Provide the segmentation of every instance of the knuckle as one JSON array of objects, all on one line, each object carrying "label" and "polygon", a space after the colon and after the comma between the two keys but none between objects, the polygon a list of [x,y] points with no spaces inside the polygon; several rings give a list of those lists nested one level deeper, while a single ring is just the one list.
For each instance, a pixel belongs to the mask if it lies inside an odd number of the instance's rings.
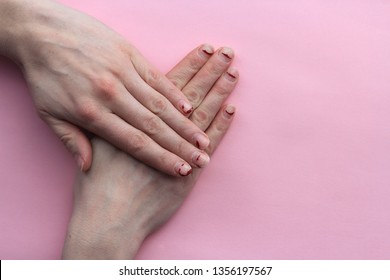
[{"label": "knuckle", "polygon": [[147,118],[144,122],[144,131],[149,135],[154,135],[158,134],[161,130],[161,119],[155,116],[151,116],[153,117]]},{"label": "knuckle", "polygon": [[167,106],[167,102],[161,97],[155,97],[157,98],[153,98],[150,105],[150,109],[154,114],[159,115],[163,113],[166,110]]},{"label": "knuckle", "polygon": [[189,65],[190,69],[195,70],[193,71],[198,71],[201,67],[203,63],[202,64],[202,60],[201,58],[191,57],[189,60]]},{"label": "knuckle", "polygon": [[60,136],[59,137],[61,141],[65,146],[68,150],[71,150],[72,147],[73,135],[69,133],[65,133]]},{"label": "knuckle", "polygon": [[177,88],[179,87],[181,78],[180,76],[177,76],[171,79],[170,80],[171,83]]},{"label": "knuckle", "polygon": [[99,95],[99,97],[106,101],[110,101],[114,100],[117,96],[118,91],[117,88],[116,83],[113,78],[101,76],[103,77],[94,78],[94,84],[96,91]]},{"label": "knuckle", "polygon": [[215,63],[212,63],[207,69],[210,74],[213,75],[221,75],[223,72],[222,68],[219,64]]},{"label": "knuckle", "polygon": [[76,112],[82,120],[83,121],[90,122],[94,122],[98,120],[99,114],[99,110],[97,106],[91,102],[84,102],[79,104],[78,104],[76,108]]},{"label": "knuckle", "polygon": [[49,117],[49,115],[45,109],[41,108],[38,105],[36,108],[36,112],[40,119],[44,120],[45,122]]},{"label": "knuckle", "polygon": [[217,122],[215,126],[215,128],[218,132],[223,134],[224,133],[227,131],[228,127],[228,126],[225,122],[221,121],[222,122]]},{"label": "knuckle", "polygon": [[191,90],[186,91],[186,94],[185,94],[188,100],[194,105],[198,105],[200,102],[200,93],[194,88],[189,89]]},{"label": "knuckle", "polygon": [[209,123],[210,119],[210,118],[209,114],[204,111],[205,110],[198,109],[194,111],[192,116],[193,119],[196,123],[204,125]]},{"label": "knuckle", "polygon": [[217,83],[214,87],[213,90],[218,96],[224,97],[228,95],[229,93],[229,89],[228,89],[222,85],[221,85]]},{"label": "knuckle", "polygon": [[152,69],[149,69],[146,73],[146,74],[145,80],[149,85],[154,86],[158,85],[160,82],[160,74],[156,71]]},{"label": "knuckle", "polygon": [[146,135],[140,132],[136,132],[138,133],[131,134],[129,138],[128,150],[132,153],[136,154],[143,150],[144,150],[148,143],[148,139],[147,139]]}]

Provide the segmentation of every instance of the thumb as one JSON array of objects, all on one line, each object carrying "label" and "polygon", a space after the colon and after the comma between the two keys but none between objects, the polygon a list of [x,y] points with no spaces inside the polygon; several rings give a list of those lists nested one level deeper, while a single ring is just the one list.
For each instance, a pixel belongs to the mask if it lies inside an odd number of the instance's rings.
[{"label": "thumb", "polygon": [[81,171],[86,171],[90,168],[92,160],[92,149],[91,144],[89,140],[85,134],[76,126],[72,124],[62,120],[57,119],[49,115],[45,120],[64,144],[68,150],[72,153]]}]

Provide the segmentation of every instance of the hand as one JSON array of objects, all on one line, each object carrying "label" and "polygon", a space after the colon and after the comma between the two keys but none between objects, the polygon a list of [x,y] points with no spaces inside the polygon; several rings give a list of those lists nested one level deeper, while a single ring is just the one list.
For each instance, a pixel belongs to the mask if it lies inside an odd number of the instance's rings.
[{"label": "hand", "polygon": [[[92,140],[93,149],[95,154],[91,168],[87,173],[79,173],[75,183],[74,192],[74,209],[67,235],[63,252],[63,257],[69,259],[124,259],[133,258],[145,237],[172,216],[188,195],[200,174],[200,169],[196,169],[189,176],[180,178],[169,176],[149,167],[128,155],[120,151],[101,139],[96,138]],[[222,52],[228,49],[220,49],[209,60],[198,55],[198,48],[192,52],[167,75],[185,93],[191,93],[197,88],[196,98],[190,98],[196,108],[190,119],[205,131],[210,139],[211,143],[207,150],[207,154],[212,154],[222,139],[232,120],[235,110],[232,105],[222,106],[222,105],[237,83],[238,73],[234,68],[227,69]]]},{"label": "hand", "polygon": [[[138,50],[113,31],[93,18],[52,1],[37,1],[15,0],[2,3],[8,3],[0,14],[2,24],[8,27],[5,41],[9,43],[7,48],[0,44],[1,49],[19,63],[22,69],[40,117],[49,125],[75,156],[82,170],[86,171],[90,166],[92,158],[92,151],[89,140],[80,128],[85,129],[103,138],[143,162],[170,175],[184,175],[182,165],[187,170],[199,165],[193,162],[199,155],[208,158],[202,150],[208,146],[209,140],[205,133],[185,117],[178,110],[187,115],[192,111],[192,107],[182,92],[145,60]],[[199,53],[203,60],[209,58],[212,51],[209,46],[202,46],[207,51]]]}]

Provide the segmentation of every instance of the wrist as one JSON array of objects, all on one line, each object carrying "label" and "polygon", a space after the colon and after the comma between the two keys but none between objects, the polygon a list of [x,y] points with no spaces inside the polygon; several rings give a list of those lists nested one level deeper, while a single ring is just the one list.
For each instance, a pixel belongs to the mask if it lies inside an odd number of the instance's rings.
[{"label": "wrist", "polygon": [[25,6],[29,4],[25,1],[17,0],[0,0],[0,54],[8,57],[18,62],[18,52],[20,45],[18,42],[23,36],[23,34],[26,30],[25,23],[28,18],[26,7]]},{"label": "wrist", "polygon": [[110,219],[96,219],[83,209],[82,212],[77,212],[73,214],[68,229],[63,249],[62,256],[63,259],[102,259],[106,260],[113,259],[134,259],[135,256],[147,235],[134,224],[130,226],[119,223]]}]

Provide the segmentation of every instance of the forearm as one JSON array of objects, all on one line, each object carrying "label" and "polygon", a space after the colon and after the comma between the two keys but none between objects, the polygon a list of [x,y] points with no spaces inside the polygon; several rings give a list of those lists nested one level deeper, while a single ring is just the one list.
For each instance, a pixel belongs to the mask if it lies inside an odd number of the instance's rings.
[{"label": "forearm", "polygon": [[56,41],[54,29],[57,33],[61,33],[60,25],[61,27],[60,17],[58,16],[61,12],[58,8],[59,4],[54,1],[48,0],[31,1],[27,0],[0,0],[0,55],[6,56],[10,58],[20,65],[24,64],[32,59],[42,47],[41,42],[48,39]]}]

